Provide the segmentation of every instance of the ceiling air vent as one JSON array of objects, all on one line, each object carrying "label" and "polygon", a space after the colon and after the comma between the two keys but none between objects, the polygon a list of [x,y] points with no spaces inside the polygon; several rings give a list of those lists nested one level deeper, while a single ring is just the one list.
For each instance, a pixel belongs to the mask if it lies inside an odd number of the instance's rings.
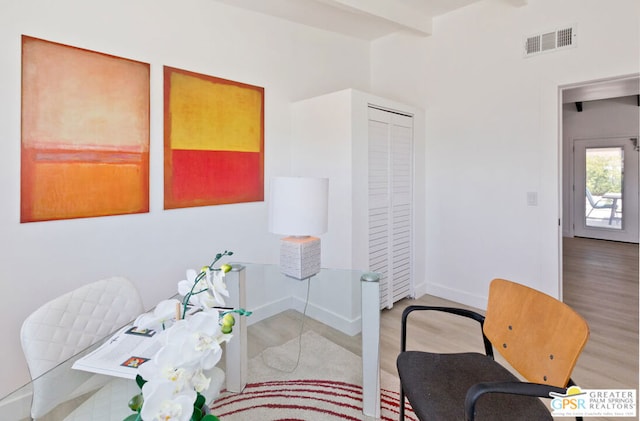
[{"label": "ceiling air vent", "polygon": [[565,48],[574,47],[576,43],[576,33],[575,26],[572,26],[538,34],[527,37],[525,43],[525,55],[526,57],[539,54],[540,53],[552,51]]}]

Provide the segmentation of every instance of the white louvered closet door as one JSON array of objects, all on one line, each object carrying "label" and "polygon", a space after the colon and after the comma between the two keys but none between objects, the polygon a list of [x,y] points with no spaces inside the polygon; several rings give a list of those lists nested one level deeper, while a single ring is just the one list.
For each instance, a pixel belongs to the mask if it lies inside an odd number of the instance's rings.
[{"label": "white louvered closet door", "polygon": [[369,185],[369,269],[382,275],[380,287],[381,308],[391,307],[393,303],[413,293],[412,269],[412,207],[413,149],[412,145],[413,133],[413,117],[371,107],[369,107],[369,159],[368,163]]}]

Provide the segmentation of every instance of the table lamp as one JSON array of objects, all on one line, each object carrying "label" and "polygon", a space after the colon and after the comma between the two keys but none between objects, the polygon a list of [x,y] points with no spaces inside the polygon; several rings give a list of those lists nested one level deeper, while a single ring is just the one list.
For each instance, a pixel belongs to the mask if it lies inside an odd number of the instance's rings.
[{"label": "table lamp", "polygon": [[328,179],[324,178],[300,177],[274,177],[271,183],[269,209],[269,232],[288,236],[281,239],[280,252],[280,264],[281,272],[290,277],[301,280],[309,278],[320,271],[321,253],[321,243],[319,238],[313,236],[327,232],[328,218]]}]

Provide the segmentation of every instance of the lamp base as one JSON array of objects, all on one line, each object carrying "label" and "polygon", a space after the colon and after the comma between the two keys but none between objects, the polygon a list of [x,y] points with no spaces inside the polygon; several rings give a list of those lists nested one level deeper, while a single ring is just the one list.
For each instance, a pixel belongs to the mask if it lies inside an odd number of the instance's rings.
[{"label": "lamp base", "polygon": [[300,280],[306,279],[320,272],[321,250],[321,243],[319,238],[310,236],[299,237],[291,236],[282,238],[280,250],[280,264],[281,272],[287,276]]}]

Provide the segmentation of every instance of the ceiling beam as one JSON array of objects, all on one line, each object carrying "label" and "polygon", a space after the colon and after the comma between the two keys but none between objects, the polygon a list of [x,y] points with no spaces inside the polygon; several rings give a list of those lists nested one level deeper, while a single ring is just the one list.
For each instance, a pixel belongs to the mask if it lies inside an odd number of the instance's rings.
[{"label": "ceiling beam", "polygon": [[355,12],[383,19],[397,25],[401,28],[425,36],[432,35],[432,18],[429,16],[394,0],[319,0],[325,3]]},{"label": "ceiling beam", "polygon": [[595,82],[572,88],[568,88],[564,89],[562,95],[563,103],[569,103],[581,101],[588,101],[605,99],[628,96],[637,95],[640,93],[640,78],[636,77],[631,77],[624,79],[607,81]]}]

